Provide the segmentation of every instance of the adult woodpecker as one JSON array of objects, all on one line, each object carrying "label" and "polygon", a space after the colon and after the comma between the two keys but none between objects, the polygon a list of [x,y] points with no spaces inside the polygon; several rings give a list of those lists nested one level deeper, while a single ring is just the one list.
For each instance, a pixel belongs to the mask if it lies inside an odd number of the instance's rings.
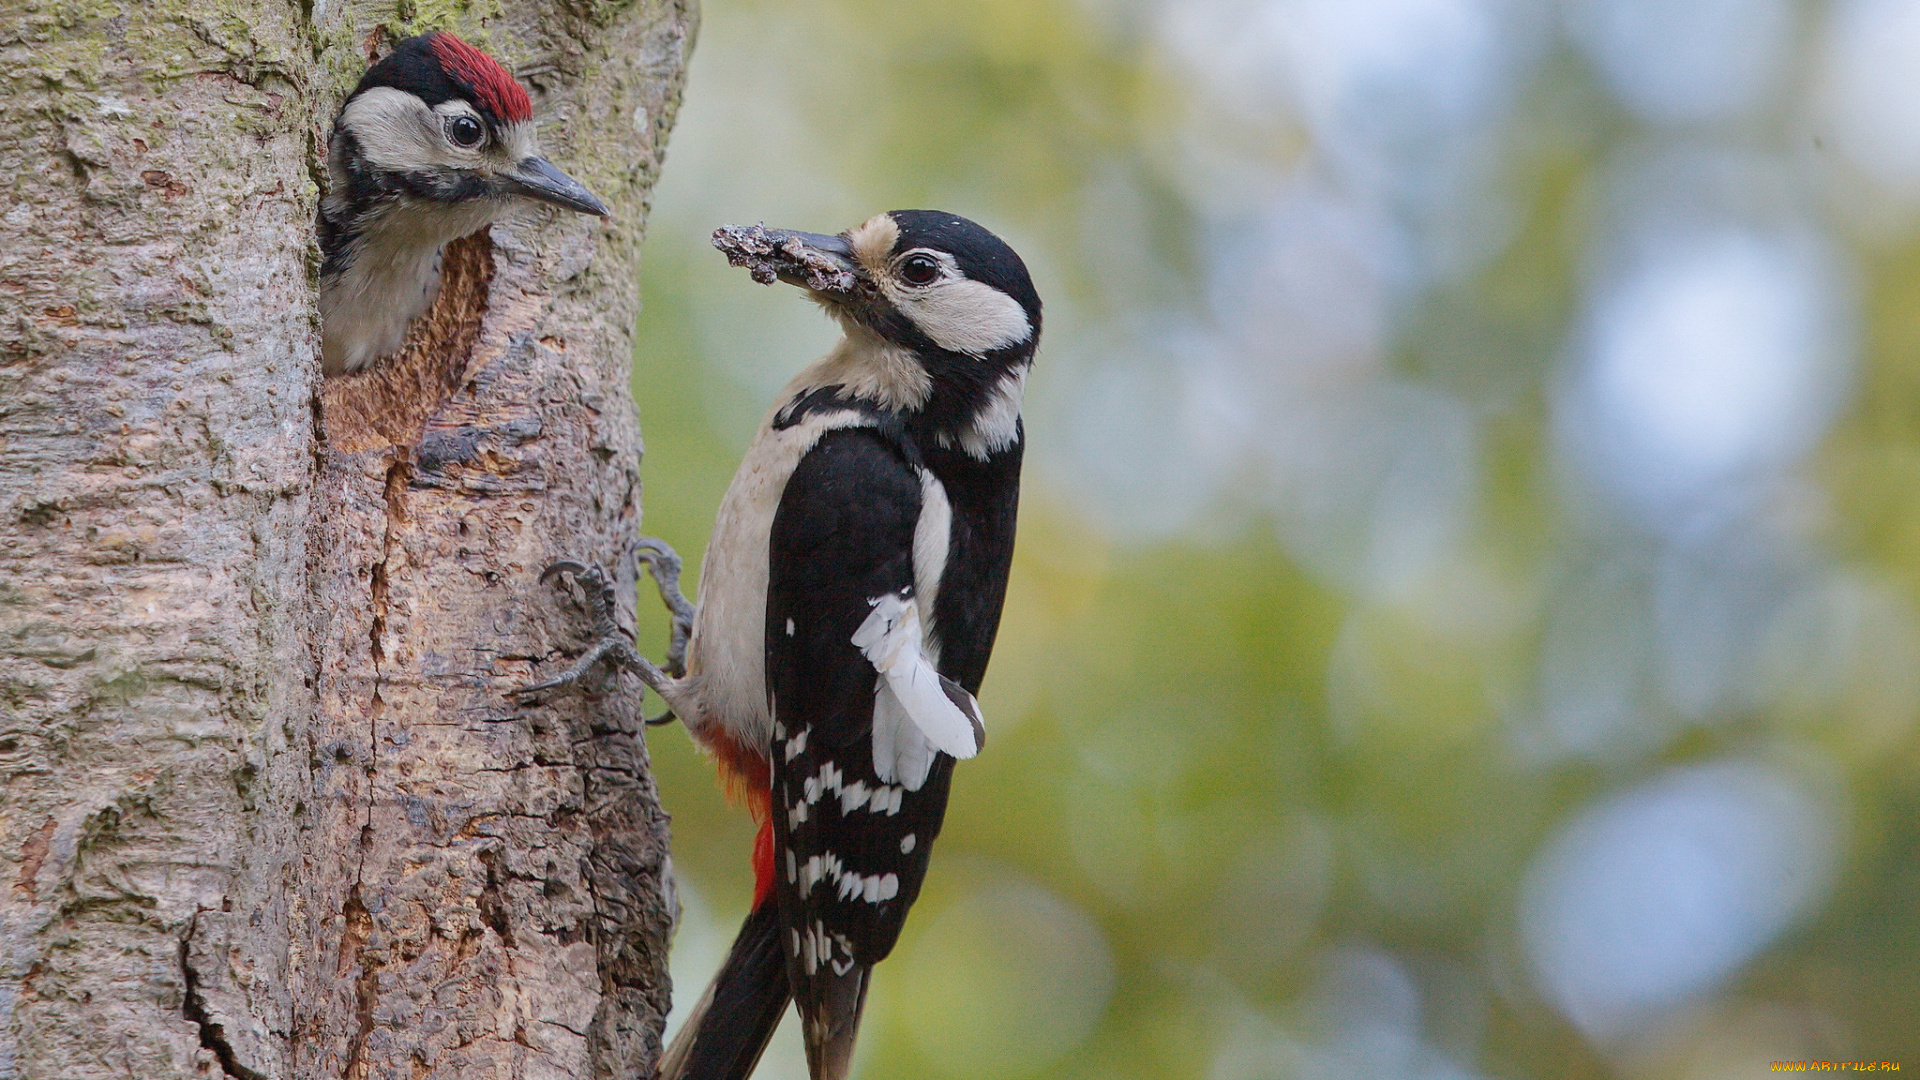
[{"label": "adult woodpecker", "polygon": [[321,204],[317,231],[323,258],[320,280],[323,374],[334,375],[357,370],[400,349],[412,321],[428,307],[440,287],[441,249],[450,241],[483,229],[529,199],[604,217],[610,212],[598,198],[538,154],[528,93],[497,61],[450,33],[437,31],[407,39],[366,72],[339,112],[329,144],[330,191]]},{"label": "adult woodpecker", "polygon": [[797,283],[843,327],[841,340],[788,385],[763,422],[722,502],[704,561],[697,612],[677,594],[678,560],[654,540],[642,546],[678,619],[667,672],[636,654],[611,618],[613,592],[604,575],[572,563],[558,566],[583,578],[603,636],[592,652],[539,691],[574,680],[605,657],[636,672],[664,698],[758,819],[754,906],[720,970],[662,1060],[659,1080],[737,1080],[750,1074],[791,998],[798,1007],[813,1080],[840,1080],[847,1074],[872,966],[889,954],[920,888],[943,817],[955,759],[973,757],[985,742],[977,695],[1000,618],[1013,547],[1023,444],[1021,397],[1041,331],[1041,304],[1020,256],[985,228],[948,212],[892,211],[835,237],[754,227],[720,229],[714,243],[761,281]]}]

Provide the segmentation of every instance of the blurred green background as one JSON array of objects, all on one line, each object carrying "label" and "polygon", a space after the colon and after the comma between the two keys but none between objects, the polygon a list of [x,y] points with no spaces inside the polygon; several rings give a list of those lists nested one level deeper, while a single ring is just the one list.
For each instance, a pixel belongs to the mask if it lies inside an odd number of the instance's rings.
[{"label": "blurred green background", "polygon": [[[948,208],[986,223],[1025,255],[1048,307],[1028,408],[1029,464],[1010,600],[984,696],[989,748],[962,768],[927,890],[874,989],[858,1072],[867,1078],[1754,1077],[1776,1059],[1879,1059],[1920,1068],[1920,623],[1920,0],[953,0],[709,0],[647,243],[635,389],[646,437],[646,526],[695,562],[736,460],[778,387],[832,341],[829,322],[792,290],[758,288],[707,245],[723,221],[837,232],[884,208]],[[745,912],[751,826],[677,727],[650,738],[686,904],[674,964],[678,1000],[698,996]],[[758,1075],[805,1076],[790,1022]],[[665,623],[643,596],[643,641],[658,654]]]}]

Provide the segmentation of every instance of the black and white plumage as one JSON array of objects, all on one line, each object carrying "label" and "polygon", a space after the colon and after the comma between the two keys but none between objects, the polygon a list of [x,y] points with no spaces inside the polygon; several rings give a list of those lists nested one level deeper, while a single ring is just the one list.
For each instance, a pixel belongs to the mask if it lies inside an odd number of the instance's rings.
[{"label": "black and white plumage", "polygon": [[1021,397],[1041,332],[1041,304],[1020,257],[985,228],[950,213],[896,210],[834,237],[760,229],[722,229],[714,242],[759,279],[798,283],[843,326],[843,339],[791,382],[763,422],[722,502],[707,552],[683,673],[668,675],[615,640],[540,690],[569,680],[608,651],[657,689],[761,820],[755,906],[726,963],[662,1061],[659,1080],[739,1080],[749,1075],[791,996],[799,1009],[813,1080],[841,1080],[848,1072],[871,967],[889,954],[921,886],[943,818],[955,763],[980,751],[986,732],[976,700],[1000,618],[1013,549],[1022,451]]},{"label": "black and white plumage", "polygon": [[445,31],[405,39],[367,71],[340,111],[328,147],[330,189],[321,206],[317,231],[323,259],[320,280],[323,373],[330,375],[357,370],[400,349],[412,321],[427,309],[439,289],[441,251],[447,242],[483,229],[529,199],[600,217],[609,214],[603,202],[538,154],[530,100],[523,87],[492,58]]}]

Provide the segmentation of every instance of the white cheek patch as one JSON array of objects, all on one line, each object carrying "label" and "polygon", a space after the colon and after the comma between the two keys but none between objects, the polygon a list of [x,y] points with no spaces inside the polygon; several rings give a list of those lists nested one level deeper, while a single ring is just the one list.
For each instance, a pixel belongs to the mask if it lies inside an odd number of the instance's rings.
[{"label": "white cheek patch", "polygon": [[417,96],[389,87],[375,87],[355,97],[342,112],[339,124],[357,138],[363,158],[384,172],[429,168],[452,169],[494,168],[516,162],[535,153],[532,122],[512,124],[502,129],[498,143],[490,140],[473,149],[458,148],[445,137],[445,122],[458,114],[479,117],[465,101],[449,101],[430,109]]},{"label": "white cheek patch", "polygon": [[339,125],[354,136],[365,159],[377,168],[390,171],[414,167],[425,161],[436,161],[440,155],[440,120],[418,97],[390,87],[375,87],[360,94],[350,101],[341,114]]},{"label": "white cheek patch", "polygon": [[340,123],[358,139],[364,159],[386,172],[426,168],[475,168],[485,156],[480,150],[467,151],[452,145],[444,135],[444,122],[453,115],[474,115],[472,109],[460,102],[447,102],[435,109],[428,108],[418,97],[390,87],[376,87],[357,96],[343,112]]},{"label": "white cheek patch", "polygon": [[1014,346],[1029,339],[1033,331],[1025,310],[1011,296],[982,282],[963,278],[949,279],[920,292],[896,294],[893,298],[898,308],[937,345],[954,352],[978,355]]}]

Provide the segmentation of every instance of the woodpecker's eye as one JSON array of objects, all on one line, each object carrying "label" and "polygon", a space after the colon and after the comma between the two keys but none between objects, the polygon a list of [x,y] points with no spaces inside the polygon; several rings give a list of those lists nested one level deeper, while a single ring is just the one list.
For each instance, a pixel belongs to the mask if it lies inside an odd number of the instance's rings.
[{"label": "woodpecker's eye", "polygon": [[940,276],[940,265],[931,257],[920,253],[908,257],[900,263],[899,274],[906,282],[916,285],[928,285]]},{"label": "woodpecker's eye", "polygon": [[482,125],[473,117],[466,115],[457,115],[447,123],[447,134],[449,139],[457,145],[469,148],[479,145],[484,135]]}]

